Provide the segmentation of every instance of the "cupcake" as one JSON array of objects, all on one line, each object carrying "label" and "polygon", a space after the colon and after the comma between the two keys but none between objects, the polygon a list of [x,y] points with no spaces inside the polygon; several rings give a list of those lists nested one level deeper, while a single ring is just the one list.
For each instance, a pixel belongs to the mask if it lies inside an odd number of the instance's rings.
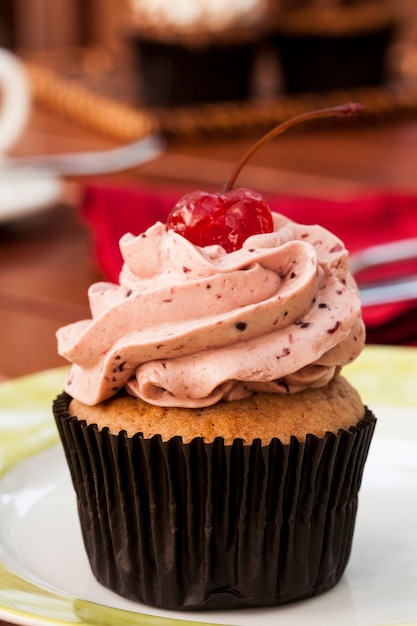
[{"label": "cupcake", "polygon": [[387,81],[387,57],[396,28],[396,18],[392,4],[384,0],[338,0],[331,2],[317,2],[313,0],[282,0],[274,3],[270,22],[272,48],[276,50],[282,71],[285,90],[290,93],[324,91],[334,89],[384,85]]},{"label": "cupcake", "polygon": [[164,609],[219,609],[277,605],[314,596],[334,586],[343,574],[350,555],[362,474],[376,419],[341,373],[343,367],[358,357],[366,340],[357,288],[349,270],[348,254],[341,240],[319,225],[301,225],[271,211],[261,195],[246,189],[229,189],[219,195],[196,191],[180,200],[164,224],[159,221],[139,236],[125,235],[119,243],[124,261],[119,284],[97,283],[88,290],[92,318],[58,330],[58,351],[72,363],[65,380],[63,393],[54,401],[54,413],[74,485],[85,546],[94,576],[106,587],[127,598]]},{"label": "cupcake", "polygon": [[172,2],[165,0],[131,0],[131,18],[127,28],[138,70],[141,90],[145,104],[152,106],[174,106],[216,101],[247,100],[251,94],[254,67],[263,33],[266,0],[248,0],[244,3],[234,0],[195,0],[191,2]]}]

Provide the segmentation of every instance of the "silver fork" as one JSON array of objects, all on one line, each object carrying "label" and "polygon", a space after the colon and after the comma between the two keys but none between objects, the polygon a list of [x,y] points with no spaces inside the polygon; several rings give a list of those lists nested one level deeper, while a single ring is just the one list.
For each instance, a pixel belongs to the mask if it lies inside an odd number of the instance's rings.
[{"label": "silver fork", "polygon": [[410,238],[389,243],[372,246],[358,253],[352,254],[350,258],[350,268],[358,283],[363,306],[379,305],[396,302],[403,302],[417,299],[417,275],[405,275],[395,279],[372,283],[361,283],[360,274],[365,270],[389,265],[401,261],[417,259],[417,238]]}]

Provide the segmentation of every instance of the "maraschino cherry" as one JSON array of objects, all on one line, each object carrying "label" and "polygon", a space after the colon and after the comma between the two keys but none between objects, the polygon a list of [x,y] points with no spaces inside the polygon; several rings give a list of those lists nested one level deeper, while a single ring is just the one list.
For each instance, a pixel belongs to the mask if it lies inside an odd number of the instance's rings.
[{"label": "maraschino cherry", "polygon": [[228,253],[240,248],[248,237],[254,234],[272,232],[273,228],[271,211],[267,203],[260,194],[248,189],[239,188],[230,190],[226,193],[211,193],[203,191],[195,191],[185,195],[177,203],[169,215],[167,221],[167,228],[175,231],[183,236],[195,245],[204,246],[217,244],[223,247]]},{"label": "maraschino cherry", "polygon": [[166,229],[175,231],[197,246],[220,245],[229,253],[241,248],[245,240],[251,235],[272,232],[273,224],[271,211],[267,203],[260,194],[245,188],[232,189],[236,179],[243,167],[249,159],[260,147],[292,126],[304,121],[335,115],[354,115],[364,111],[364,106],[356,103],[349,103],[344,105],[326,108],[298,115],[276,126],[253,145],[243,156],[234,168],[221,193],[211,193],[203,191],[195,191],[187,194],[180,199],[168,215]]}]

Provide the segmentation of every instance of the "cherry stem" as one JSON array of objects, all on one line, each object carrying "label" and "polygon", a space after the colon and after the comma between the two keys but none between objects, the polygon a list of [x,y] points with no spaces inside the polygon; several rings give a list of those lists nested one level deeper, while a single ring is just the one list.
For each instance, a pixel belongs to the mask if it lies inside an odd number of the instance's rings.
[{"label": "cherry stem", "polygon": [[357,103],[348,103],[338,106],[325,108],[300,114],[278,125],[258,140],[242,157],[233,169],[228,181],[223,188],[223,193],[231,190],[240,172],[246,163],[259,148],[268,142],[284,132],[289,128],[302,122],[319,118],[339,115],[340,116],[347,116],[356,115],[364,111],[365,107],[361,104]]}]

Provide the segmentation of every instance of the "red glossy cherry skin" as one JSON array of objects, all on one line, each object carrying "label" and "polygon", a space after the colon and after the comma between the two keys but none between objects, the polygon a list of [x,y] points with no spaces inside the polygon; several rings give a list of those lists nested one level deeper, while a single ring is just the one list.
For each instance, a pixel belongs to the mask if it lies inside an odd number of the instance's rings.
[{"label": "red glossy cherry skin", "polygon": [[201,246],[216,245],[222,246],[228,253],[241,248],[245,240],[251,235],[272,232],[273,228],[273,223],[271,211],[267,203],[260,194],[245,188],[238,188],[222,193],[211,193],[203,191],[196,191],[187,194],[180,199],[168,215],[166,226],[168,230],[174,230],[195,245]]}]

